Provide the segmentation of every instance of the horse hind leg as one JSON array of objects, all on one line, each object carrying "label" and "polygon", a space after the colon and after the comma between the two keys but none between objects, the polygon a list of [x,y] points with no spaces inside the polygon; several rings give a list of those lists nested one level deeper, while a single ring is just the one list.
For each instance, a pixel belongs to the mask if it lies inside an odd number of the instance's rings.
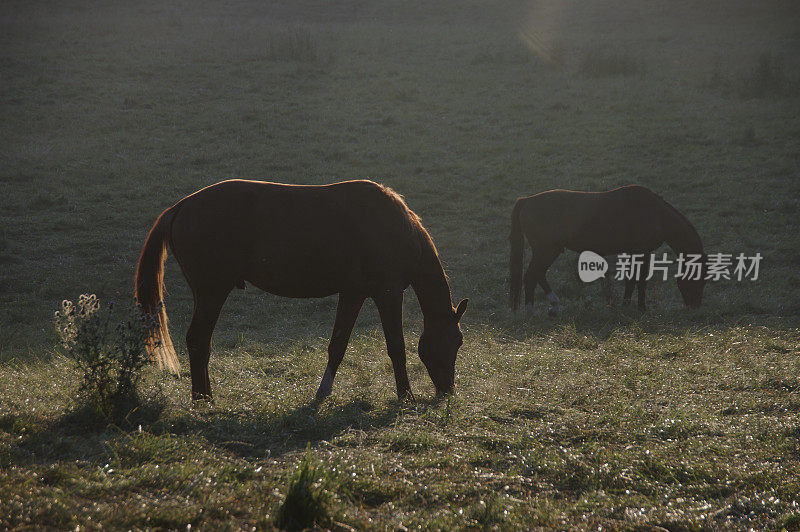
[{"label": "horse hind leg", "polygon": [[192,401],[213,400],[208,372],[212,334],[221,310],[230,290],[206,289],[202,290],[194,290],[194,309],[191,322],[187,332],[186,341],[189,355],[192,386]]},{"label": "horse hind leg", "polygon": [[319,401],[330,395],[337,370],[343,358],[353,328],[365,298],[361,296],[355,296],[350,294],[340,293],[338,298],[336,315],[332,333],[328,348],[328,361],[325,372],[316,395],[316,400]]},{"label": "horse hind leg", "polygon": [[644,312],[646,311],[646,279],[643,278],[638,280],[634,279],[625,281],[625,292],[623,300],[624,305],[630,305],[634,289],[635,288],[637,292],[637,307],[639,311]]},{"label": "horse hind leg", "polygon": [[548,316],[555,317],[561,312],[560,300],[550,286],[546,278],[546,272],[561,252],[561,250],[554,248],[538,253],[539,257],[534,268],[534,274],[548,299],[550,305],[548,309]]},{"label": "horse hind leg", "polygon": [[537,280],[534,263],[534,260],[532,259],[529,266],[526,271],[524,278],[525,306],[526,313],[534,313],[534,298]]},{"label": "horse hind leg", "polygon": [[[602,291],[605,302],[608,307],[613,307],[615,304],[615,293],[613,279],[614,279],[613,275],[609,271],[601,278]],[[612,263],[611,257],[605,257],[607,262]]]},{"label": "horse hind leg", "polygon": [[551,290],[547,295],[548,299],[550,303],[550,306],[548,310],[548,316],[554,317],[561,313],[561,309],[560,304],[560,300],[556,294]]}]

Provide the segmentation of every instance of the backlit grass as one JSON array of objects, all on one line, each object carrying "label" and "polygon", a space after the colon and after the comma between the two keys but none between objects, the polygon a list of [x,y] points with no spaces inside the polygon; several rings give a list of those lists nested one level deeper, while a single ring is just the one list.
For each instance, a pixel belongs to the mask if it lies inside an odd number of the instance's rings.
[{"label": "backlit grass", "polygon": [[[673,527],[789,527],[797,518],[798,439],[798,333],[761,327],[691,328],[683,334],[667,335],[649,331],[647,322],[641,327],[621,328],[606,335],[565,326],[532,338],[516,338],[498,329],[474,329],[468,352],[459,361],[458,395],[438,403],[426,399],[432,390],[418,361],[411,363],[412,384],[423,398],[416,403],[397,403],[391,389],[393,378],[377,338],[349,352],[332,398],[316,408],[310,404],[324,363],[321,348],[291,357],[271,354],[261,347],[240,348],[212,360],[212,378],[217,391],[217,406],[188,408],[188,378],[175,380],[151,369],[147,377],[152,396],[127,426],[89,426],[69,410],[70,385],[56,376],[77,375],[63,358],[6,368],[3,375],[4,403],[1,421],[5,497],[0,507],[5,525],[106,526],[275,526],[301,461],[311,459],[318,489],[326,489],[320,512],[335,526],[394,528],[400,526],[534,526],[627,527],[643,524]],[[363,372],[372,376],[362,390]]]}]

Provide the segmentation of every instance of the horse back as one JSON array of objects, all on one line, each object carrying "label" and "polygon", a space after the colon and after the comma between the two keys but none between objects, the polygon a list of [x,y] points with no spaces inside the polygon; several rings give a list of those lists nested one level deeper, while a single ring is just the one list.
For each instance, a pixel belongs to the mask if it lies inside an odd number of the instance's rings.
[{"label": "horse back", "polygon": [[650,252],[664,242],[663,213],[665,201],[646,187],[632,185],[605,192],[586,192],[563,190],[552,190],[522,199],[523,205],[520,210],[520,218],[527,238],[533,245],[570,249],[578,251],[591,250],[601,254],[613,254],[623,252]]},{"label": "horse back", "polygon": [[387,283],[406,281],[419,260],[420,246],[417,231],[418,219],[392,191],[370,181],[352,181],[321,186],[291,185],[255,181],[233,180],[212,185],[184,199],[178,204],[172,232],[173,250],[190,284],[204,283],[216,278],[222,278],[236,286],[246,280],[269,292],[288,297],[319,297],[347,290],[370,292]]}]

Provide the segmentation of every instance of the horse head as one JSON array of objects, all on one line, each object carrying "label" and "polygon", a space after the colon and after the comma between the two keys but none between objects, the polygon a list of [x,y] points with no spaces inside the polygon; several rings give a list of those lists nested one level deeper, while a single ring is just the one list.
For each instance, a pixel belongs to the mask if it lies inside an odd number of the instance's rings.
[{"label": "horse head", "polygon": [[701,260],[700,274],[697,279],[687,279],[681,276],[677,280],[677,285],[682,296],[686,306],[692,308],[698,308],[701,306],[704,288],[706,281],[707,261],[707,257],[704,253]]},{"label": "horse head", "polygon": [[452,392],[454,385],[455,362],[458,350],[463,342],[463,337],[459,323],[467,307],[468,299],[464,299],[458,305],[444,320],[433,323],[424,329],[419,341],[418,350],[419,356],[426,368],[434,384],[438,397]]}]

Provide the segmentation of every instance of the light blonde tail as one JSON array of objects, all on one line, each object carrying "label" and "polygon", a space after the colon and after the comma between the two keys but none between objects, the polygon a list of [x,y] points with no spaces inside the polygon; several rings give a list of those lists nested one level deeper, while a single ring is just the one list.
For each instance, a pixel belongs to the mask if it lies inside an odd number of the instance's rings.
[{"label": "light blonde tail", "polygon": [[150,231],[142,250],[139,258],[135,280],[135,297],[143,312],[156,315],[159,323],[159,330],[147,341],[147,347],[153,361],[162,367],[178,375],[180,368],[180,364],[169,333],[166,309],[163,301],[164,285],[164,265],[167,255],[167,244],[169,239],[173,214],[172,209],[168,209],[161,214]]}]

